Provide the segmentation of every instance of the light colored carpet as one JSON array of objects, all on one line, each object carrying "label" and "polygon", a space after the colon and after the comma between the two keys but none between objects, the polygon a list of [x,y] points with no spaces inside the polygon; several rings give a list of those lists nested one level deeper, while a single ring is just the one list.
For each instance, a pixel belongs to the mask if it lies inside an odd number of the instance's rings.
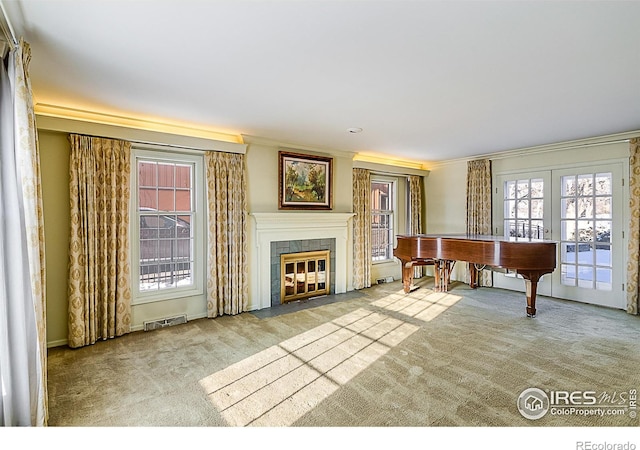
[{"label": "light colored carpet", "polygon": [[449,293],[434,293],[432,278],[418,280],[419,289],[405,296],[399,282],[380,285],[354,293],[327,297],[269,311],[199,320],[150,332],[138,332],[80,349],[54,348],[48,352],[50,426],[201,426],[416,427],[455,426],[620,427],[639,425],[638,419],[629,417],[630,410],[619,416],[554,415],[550,412],[536,421],[523,418],[516,405],[520,393],[533,386],[546,391],[593,391],[610,396],[609,405],[640,386],[640,318],[619,311],[539,296],[537,318],[526,318],[524,294],[491,288],[470,289],[466,284],[454,283]]}]

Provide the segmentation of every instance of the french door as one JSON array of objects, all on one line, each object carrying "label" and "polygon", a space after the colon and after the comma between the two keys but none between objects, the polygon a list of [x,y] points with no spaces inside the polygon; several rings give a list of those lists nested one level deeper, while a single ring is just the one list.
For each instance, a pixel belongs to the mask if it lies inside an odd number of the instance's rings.
[{"label": "french door", "polygon": [[[553,274],[543,276],[539,286],[539,294],[621,309],[625,309],[624,280],[624,244],[623,233],[625,222],[623,183],[623,164],[619,163],[509,175],[503,175],[496,178],[497,184],[494,194],[494,233],[506,236],[552,239],[558,242],[557,266]],[[524,290],[524,282],[512,273],[494,273],[494,286],[520,291]]]},{"label": "french door", "polygon": [[[551,171],[542,171],[513,175],[501,176],[497,178],[497,185],[494,191],[494,211],[500,211],[494,217],[494,234],[517,238],[551,239],[551,203],[550,199],[551,181]],[[495,272],[493,278],[494,286],[511,290],[524,291],[525,283],[521,277],[510,271],[505,273]],[[552,296],[551,276],[545,274],[538,283],[538,294]]]},{"label": "french door", "polygon": [[558,266],[553,275],[553,296],[617,308],[624,309],[626,304],[624,285],[625,279],[623,230],[624,232],[623,177],[621,164],[610,165],[568,170],[557,170],[553,172],[556,189],[556,199],[553,203],[552,216],[555,222],[552,238],[559,243]]}]

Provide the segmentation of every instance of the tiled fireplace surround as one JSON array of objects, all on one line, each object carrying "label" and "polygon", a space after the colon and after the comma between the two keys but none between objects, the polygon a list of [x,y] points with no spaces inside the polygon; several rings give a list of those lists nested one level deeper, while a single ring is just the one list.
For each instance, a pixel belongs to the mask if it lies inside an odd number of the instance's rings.
[{"label": "tiled fireplace surround", "polygon": [[280,254],[329,249],[331,253],[330,260],[330,279],[331,293],[340,293],[347,292],[347,284],[352,279],[348,274],[347,268],[351,252],[348,244],[351,236],[350,228],[352,213],[315,212],[280,212],[276,213],[252,213],[255,223],[255,244],[257,248],[257,276],[252,278],[252,309],[262,309],[280,304]]}]

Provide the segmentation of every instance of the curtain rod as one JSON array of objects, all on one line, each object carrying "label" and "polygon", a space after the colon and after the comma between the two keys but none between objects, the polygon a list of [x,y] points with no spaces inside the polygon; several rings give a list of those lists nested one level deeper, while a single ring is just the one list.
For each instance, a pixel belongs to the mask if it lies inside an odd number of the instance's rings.
[{"label": "curtain rod", "polygon": [[0,25],[2,25],[2,31],[6,38],[10,41],[9,44],[13,47],[18,47],[18,41],[16,37],[15,33],[9,18],[7,14],[2,0],[0,0],[0,11],[1,9]]}]

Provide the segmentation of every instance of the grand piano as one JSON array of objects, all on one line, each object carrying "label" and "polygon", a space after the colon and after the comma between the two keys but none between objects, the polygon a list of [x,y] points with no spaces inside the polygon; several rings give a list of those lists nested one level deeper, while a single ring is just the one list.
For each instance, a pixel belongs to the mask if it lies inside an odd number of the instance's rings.
[{"label": "grand piano", "polygon": [[397,245],[392,254],[402,261],[402,276],[404,292],[409,293],[412,287],[414,266],[434,265],[435,291],[447,292],[451,272],[456,261],[469,262],[470,287],[476,288],[478,284],[478,270],[487,266],[491,268],[513,269],[525,279],[527,305],[526,311],[527,317],[534,317],[537,311],[535,307],[537,284],[541,276],[553,272],[556,266],[557,243],[553,241],[523,238],[511,238],[499,236],[469,235],[402,235],[397,237]]}]

